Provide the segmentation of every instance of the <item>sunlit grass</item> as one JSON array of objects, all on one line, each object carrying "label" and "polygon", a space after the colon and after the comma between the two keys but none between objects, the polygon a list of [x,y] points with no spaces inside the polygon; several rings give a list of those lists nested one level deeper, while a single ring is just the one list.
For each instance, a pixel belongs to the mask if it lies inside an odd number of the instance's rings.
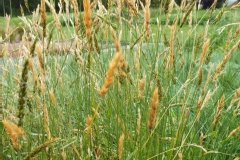
[{"label": "sunlit grass", "polygon": [[[60,16],[62,27],[60,31],[54,26],[54,18],[48,13],[48,35],[53,29],[53,38],[50,42],[63,41],[68,41],[75,45],[65,54],[52,56],[49,49],[41,50],[41,38],[37,42],[35,54],[32,58],[28,55],[17,58],[5,57],[1,59],[3,94],[4,118],[17,124],[19,120],[19,88],[22,84],[24,63],[29,62],[27,77],[27,95],[23,97],[26,101],[24,107],[23,128],[26,134],[24,138],[19,140],[20,149],[15,151],[6,132],[2,129],[3,155],[11,159],[22,159],[31,156],[39,147],[41,152],[34,154],[38,160],[47,158],[58,159],[116,159],[120,158],[125,159],[193,159],[233,159],[239,156],[239,130],[233,137],[230,133],[239,126],[240,52],[239,47],[235,49],[224,67],[221,71],[221,75],[214,82],[213,78],[216,74],[216,68],[224,62],[224,57],[239,41],[239,10],[228,10],[219,21],[216,18],[222,10],[216,10],[210,16],[210,11],[193,11],[193,23],[189,26],[188,21],[180,28],[176,22],[177,16],[180,20],[183,14],[177,9],[170,15],[169,24],[166,25],[167,16],[160,14],[158,9],[151,9],[151,35],[149,40],[146,39],[144,24],[144,15],[141,10],[130,24],[127,10],[123,12],[122,22],[119,24],[114,8],[98,19],[95,13],[92,19],[98,21],[92,26],[94,43],[86,39],[84,24],[81,20],[81,34],[74,33],[74,25],[65,23],[66,15]],[[217,122],[216,128],[211,127],[220,103],[224,96],[224,107]],[[209,38],[209,44],[207,54],[202,65],[200,64],[204,45]],[[108,90],[102,97],[99,92],[106,79],[112,83],[107,83]],[[117,66],[113,67],[116,51],[121,53],[124,58],[116,61]],[[17,26],[23,22],[18,18],[12,18],[11,26]],[[117,37],[122,33],[120,41],[121,49],[117,48]],[[4,28],[4,18],[0,18],[1,24]],[[149,127],[149,121],[154,121],[153,127]],[[97,43],[100,50],[98,54],[96,48]],[[209,19],[208,32],[206,26]],[[156,99],[160,100],[155,106]],[[142,81],[142,88],[138,85]],[[51,133],[49,137],[48,127]]]}]

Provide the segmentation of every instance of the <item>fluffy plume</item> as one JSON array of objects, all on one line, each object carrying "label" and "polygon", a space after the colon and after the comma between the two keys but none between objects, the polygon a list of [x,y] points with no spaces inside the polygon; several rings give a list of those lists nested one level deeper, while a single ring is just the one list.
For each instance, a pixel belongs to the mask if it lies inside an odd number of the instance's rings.
[{"label": "fluffy plume", "polygon": [[91,15],[91,7],[90,0],[83,0],[84,12],[84,22],[86,29],[86,34],[89,39],[90,39],[91,35],[91,28],[92,24]]},{"label": "fluffy plume", "polygon": [[147,79],[143,78],[139,80],[138,85],[138,97],[142,99],[144,96],[144,92],[146,81],[146,80]]},{"label": "fluffy plume", "polygon": [[78,4],[77,0],[71,0],[71,3],[73,7],[74,13],[75,28],[76,35],[77,34],[78,34],[80,26],[79,19],[79,11]]},{"label": "fluffy plume", "polygon": [[5,119],[2,122],[6,132],[8,135],[12,143],[13,147],[15,150],[19,150],[21,147],[19,143],[18,142],[19,139],[25,134],[23,129],[20,127],[19,127],[15,124]]},{"label": "fluffy plume", "polygon": [[148,124],[148,128],[151,130],[155,127],[157,112],[158,107],[159,103],[159,101],[158,88],[156,88],[153,93],[152,99],[150,107],[150,110]]},{"label": "fluffy plume", "polygon": [[117,52],[111,62],[109,66],[109,68],[106,75],[105,81],[99,93],[101,95],[99,96],[104,96],[107,92],[109,89],[109,88],[114,81],[114,78],[117,70],[119,66],[121,60],[124,59],[122,54],[120,42],[121,36],[121,32],[119,37],[118,40],[115,33],[112,29],[112,35],[115,41],[115,45],[116,51]]},{"label": "fluffy plume", "polygon": [[46,9],[45,0],[41,0],[41,6],[40,10],[41,16],[41,25],[43,29],[43,37],[46,37],[46,26],[47,22]]},{"label": "fluffy plume", "polygon": [[55,25],[60,32],[61,29],[61,23],[57,14],[56,11],[51,3],[47,0],[45,0],[45,2],[50,9],[50,10],[53,15],[55,21]]},{"label": "fluffy plume", "polygon": [[150,37],[150,4],[151,0],[147,0],[145,1],[144,16],[144,23],[147,39],[151,38]]},{"label": "fluffy plume", "polygon": [[101,95],[99,96],[104,96],[107,92],[109,89],[109,88],[114,81],[114,77],[118,66],[118,64],[122,56],[122,53],[121,52],[117,52],[115,56],[112,60],[109,66],[109,68],[106,75],[105,81],[99,93]]}]

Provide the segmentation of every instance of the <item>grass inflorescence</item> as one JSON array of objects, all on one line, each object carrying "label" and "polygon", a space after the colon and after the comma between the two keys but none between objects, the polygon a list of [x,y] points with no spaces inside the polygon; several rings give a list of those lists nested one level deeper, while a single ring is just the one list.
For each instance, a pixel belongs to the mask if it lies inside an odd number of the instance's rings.
[{"label": "grass inflorescence", "polygon": [[[40,12],[29,16],[0,18],[0,27],[4,29],[4,34],[9,34],[13,28],[20,25],[24,30],[22,41],[17,44],[5,40],[0,45],[2,58],[0,59],[1,71],[1,102],[3,117],[3,133],[2,138],[3,154],[10,159],[158,159],[232,159],[239,159],[239,143],[240,129],[239,125],[240,107],[240,43],[239,10],[232,8],[215,9],[200,11],[196,10],[193,3],[178,7],[171,1],[161,4],[159,9],[151,8],[151,1],[147,0],[143,3],[133,0],[127,0],[125,4],[122,0],[109,1],[107,8],[99,1],[84,0],[81,4],[76,0],[69,1],[65,0],[59,3],[60,11],[56,11],[50,0],[41,0]],[[46,6],[50,12],[46,13]]]}]

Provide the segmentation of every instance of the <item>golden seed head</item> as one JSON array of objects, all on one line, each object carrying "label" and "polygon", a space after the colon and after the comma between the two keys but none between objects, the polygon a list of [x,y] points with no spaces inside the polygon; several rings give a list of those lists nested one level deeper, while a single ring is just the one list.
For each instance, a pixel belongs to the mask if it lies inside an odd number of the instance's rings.
[{"label": "golden seed head", "polygon": [[209,48],[210,43],[210,39],[206,39],[208,40],[204,42],[203,47],[202,53],[200,59],[200,65],[203,65],[205,59],[206,59]]},{"label": "golden seed head", "polygon": [[74,14],[75,27],[75,31],[77,35],[78,34],[80,26],[79,19],[79,11],[78,4],[77,0],[71,0],[72,6],[73,6]]},{"label": "golden seed head", "polygon": [[91,134],[92,133],[92,129],[93,119],[92,117],[88,115],[86,119],[86,129],[85,130],[87,134]]},{"label": "golden seed head", "polygon": [[144,10],[144,24],[146,32],[147,39],[151,38],[150,37],[150,0],[146,0],[146,2]]},{"label": "golden seed head", "polygon": [[53,106],[57,106],[57,100],[53,90],[51,89],[49,92],[50,100],[53,105]]},{"label": "golden seed head", "polygon": [[107,92],[112,83],[113,83],[116,70],[118,66],[118,64],[122,56],[122,53],[121,52],[117,52],[115,56],[112,60],[109,66],[109,69],[108,69],[104,84],[103,85],[99,93],[101,95],[99,96],[104,96]]},{"label": "golden seed head", "polygon": [[89,39],[91,36],[91,27],[92,23],[91,16],[91,7],[90,0],[83,0],[84,12],[84,23],[86,27],[86,34]]},{"label": "golden seed head", "polygon": [[48,6],[50,10],[53,15],[55,21],[55,25],[60,32],[61,30],[61,23],[57,13],[56,12],[56,11],[53,5],[47,0],[45,0],[46,5]]},{"label": "golden seed head", "polygon": [[215,72],[213,79],[215,81],[217,81],[223,70],[224,70],[225,66],[229,60],[232,56],[232,55],[236,49],[237,49],[240,44],[240,39],[228,52],[224,57],[224,58],[221,63],[219,63]]},{"label": "golden seed head", "polygon": [[230,138],[236,136],[240,131],[240,126],[237,127],[237,128],[230,132],[230,135],[229,133],[228,138]]},{"label": "golden seed head", "polygon": [[144,96],[144,92],[146,81],[146,80],[147,79],[143,78],[139,80],[138,85],[138,94],[139,98],[143,98]]},{"label": "golden seed head", "polygon": [[47,133],[48,137],[48,139],[51,139],[51,134],[49,124],[49,115],[48,111],[47,106],[46,104],[43,104],[43,119],[45,132]]},{"label": "golden seed head", "polygon": [[19,150],[21,147],[19,143],[18,142],[19,139],[25,135],[23,134],[25,134],[23,129],[20,127],[19,127],[15,124],[5,119],[2,122],[6,132],[8,135],[12,143],[13,147],[15,150]]},{"label": "golden seed head", "polygon": [[119,160],[121,160],[123,156],[124,145],[124,141],[125,137],[123,132],[119,139],[118,144],[118,156]]},{"label": "golden seed head", "polygon": [[222,111],[223,107],[224,109],[225,103],[225,101],[224,94],[218,102],[217,111],[214,118],[212,125],[213,129],[215,130],[217,123],[219,122]]},{"label": "golden seed head", "polygon": [[149,118],[148,123],[148,127],[150,130],[154,129],[156,121],[157,111],[159,103],[159,101],[158,88],[154,88],[156,89],[154,90],[151,103],[150,110]]},{"label": "golden seed head", "polygon": [[137,125],[137,129],[136,129],[138,136],[140,134],[141,126],[141,118],[142,120],[141,116],[141,112],[139,107],[138,110],[138,114]]}]

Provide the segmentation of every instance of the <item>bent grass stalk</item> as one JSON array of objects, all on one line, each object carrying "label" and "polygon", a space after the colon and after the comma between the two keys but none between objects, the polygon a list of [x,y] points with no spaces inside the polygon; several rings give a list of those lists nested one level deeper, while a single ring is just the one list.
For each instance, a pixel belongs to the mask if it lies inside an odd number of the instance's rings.
[{"label": "bent grass stalk", "polygon": [[237,128],[231,131],[227,138],[231,138],[237,135],[240,131],[240,126],[237,127]]},{"label": "bent grass stalk", "polygon": [[61,139],[59,138],[53,138],[49,140],[48,140],[34,149],[26,156],[25,160],[29,160],[35,156],[40,152],[48,147],[52,144],[55,143]]}]

